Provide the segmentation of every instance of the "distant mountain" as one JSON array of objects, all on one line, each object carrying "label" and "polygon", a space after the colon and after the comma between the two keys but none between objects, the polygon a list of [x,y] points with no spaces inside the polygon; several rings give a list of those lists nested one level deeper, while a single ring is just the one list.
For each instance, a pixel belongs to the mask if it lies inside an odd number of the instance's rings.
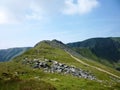
[{"label": "distant mountain", "polygon": [[5,49],[1,49],[0,52],[0,62],[5,61],[7,61],[14,58],[15,57],[23,53],[31,48],[32,47],[22,47],[20,48],[15,48]]},{"label": "distant mountain", "polygon": [[94,38],[88,39],[84,41],[80,42],[68,43],[67,45],[73,49],[77,52],[85,57],[89,58],[90,59],[95,60],[102,63],[103,64],[113,67],[117,68],[115,69],[120,69],[120,37],[112,37],[108,38]]},{"label": "distant mountain", "polygon": [[48,41],[50,40],[45,40],[38,43],[32,48],[23,53],[15,58],[9,62],[6,62],[0,63],[0,90],[83,90],[81,89],[88,90],[112,90],[114,89],[119,90],[120,86],[119,80],[120,78],[120,72],[117,71],[111,68],[94,61],[89,60],[83,57],[65,44],[60,41],[56,40]]}]

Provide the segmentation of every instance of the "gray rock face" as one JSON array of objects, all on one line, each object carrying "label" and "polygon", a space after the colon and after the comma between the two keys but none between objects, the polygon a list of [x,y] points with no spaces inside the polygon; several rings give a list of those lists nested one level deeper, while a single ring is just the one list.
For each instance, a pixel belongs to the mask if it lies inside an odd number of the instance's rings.
[{"label": "gray rock face", "polygon": [[46,59],[44,61],[42,60],[37,59],[31,60],[26,60],[28,59],[24,60],[23,61],[25,65],[25,63],[28,64],[32,64],[33,66],[33,68],[40,68],[44,69],[45,72],[56,73],[65,74],[69,74],[73,76],[79,77],[80,78],[84,78],[92,80],[95,80],[96,78],[96,77],[88,72],[83,70],[79,68],[77,68],[73,66],[69,66],[65,64],[60,63],[54,60],[50,60]]}]

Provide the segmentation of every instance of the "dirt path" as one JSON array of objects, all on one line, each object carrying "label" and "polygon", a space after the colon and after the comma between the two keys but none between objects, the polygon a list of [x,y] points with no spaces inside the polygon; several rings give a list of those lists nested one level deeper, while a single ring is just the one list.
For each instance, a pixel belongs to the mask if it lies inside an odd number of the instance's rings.
[{"label": "dirt path", "polygon": [[71,57],[82,64],[96,69],[100,71],[108,74],[112,76],[120,79],[120,77],[105,70],[95,66],[90,65],[75,57],[68,52],[66,51]]}]

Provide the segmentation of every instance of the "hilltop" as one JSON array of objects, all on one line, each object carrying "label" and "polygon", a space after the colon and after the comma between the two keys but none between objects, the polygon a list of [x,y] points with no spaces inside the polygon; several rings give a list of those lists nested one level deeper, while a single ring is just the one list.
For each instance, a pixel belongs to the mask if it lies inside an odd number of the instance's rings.
[{"label": "hilltop", "polygon": [[[1,90],[29,90],[56,90],[79,90],[83,89],[88,90],[102,90],[100,89],[108,90],[112,90],[114,89],[119,90],[120,86],[119,87],[120,81],[119,82],[120,76],[120,72],[117,71],[113,69],[98,63],[94,61],[89,60],[79,54],[66,45],[60,41],[56,40],[48,41],[50,40],[45,40],[38,43],[32,48],[28,50],[22,54],[14,58],[12,61],[8,62],[0,63],[0,74],[1,76],[0,83],[2,87],[0,87]],[[24,85],[24,86],[21,85],[25,84]],[[19,88],[21,87],[22,89]]]}]

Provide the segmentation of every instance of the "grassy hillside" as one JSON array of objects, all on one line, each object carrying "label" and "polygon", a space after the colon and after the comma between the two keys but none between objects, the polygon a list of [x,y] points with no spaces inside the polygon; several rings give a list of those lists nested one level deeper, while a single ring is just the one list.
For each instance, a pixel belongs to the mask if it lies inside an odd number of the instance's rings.
[{"label": "grassy hillside", "polygon": [[101,63],[111,67],[118,68],[120,67],[120,62],[119,64],[120,56],[120,38],[118,37],[116,38],[94,38],[86,40],[81,42],[69,43],[68,46],[69,46],[79,53],[83,56],[88,58],[89,59],[95,60]]},{"label": "grassy hillside", "polygon": [[[86,66],[80,63],[74,59],[65,51],[65,47],[62,43],[54,41],[43,41],[39,43],[33,48],[32,48],[23,54],[17,57],[12,61],[4,63],[0,63],[0,78],[1,76],[0,85],[0,90],[40,90],[82,90],[115,90],[113,89],[119,90],[120,88],[120,84],[119,79],[102,72],[99,71],[94,68]],[[74,66],[78,68],[80,68],[93,74],[98,79],[94,80],[91,80],[83,78],[79,78],[71,75],[70,74],[66,74],[54,73],[44,72],[44,70],[40,68],[38,69],[37,67],[36,69],[31,66],[31,64],[23,64],[23,61],[26,60],[26,59],[31,61],[32,59],[33,61],[36,59],[41,59],[44,61],[45,59],[59,61],[57,62],[63,63],[70,66]],[[83,58],[80,59],[87,63],[92,65],[101,66],[99,63],[94,62],[90,62],[86,60]],[[104,69],[109,71],[117,75],[120,75],[120,73],[112,69],[109,70],[109,68],[105,66],[103,66]],[[6,87],[8,84],[9,88]],[[13,88],[12,86],[15,86],[14,89]],[[13,83],[8,83],[11,82]]]},{"label": "grassy hillside", "polygon": [[0,61],[7,61],[21,54],[30,49],[30,47],[25,47],[21,48],[15,48],[5,49],[1,49],[0,52]]},{"label": "grassy hillside", "polygon": [[56,90],[56,88],[52,85],[51,84],[39,79],[39,81],[36,77],[38,74],[38,72],[40,76],[42,76],[45,74],[40,72],[42,71],[32,71],[34,70],[29,67],[18,63],[12,62],[3,62],[5,63],[0,63],[0,90]]}]

